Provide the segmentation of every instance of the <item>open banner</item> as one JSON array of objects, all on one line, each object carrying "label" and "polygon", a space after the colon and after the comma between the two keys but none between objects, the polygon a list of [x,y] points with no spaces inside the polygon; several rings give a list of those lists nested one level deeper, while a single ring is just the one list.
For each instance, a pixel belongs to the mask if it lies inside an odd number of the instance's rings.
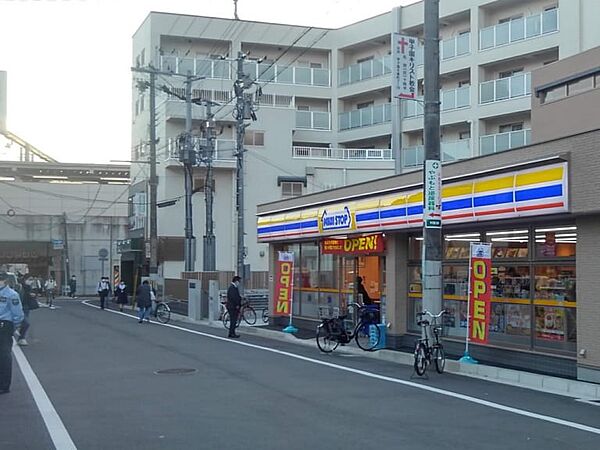
[{"label": "open banner", "polygon": [[291,306],[293,291],[293,273],[294,257],[293,252],[278,252],[278,258],[276,262],[276,277],[274,293],[274,301],[273,316],[287,316],[291,314]]},{"label": "open banner", "polygon": [[470,249],[469,296],[469,311],[468,340],[473,343],[487,344],[489,337],[489,329],[491,314],[491,244],[471,243]]}]

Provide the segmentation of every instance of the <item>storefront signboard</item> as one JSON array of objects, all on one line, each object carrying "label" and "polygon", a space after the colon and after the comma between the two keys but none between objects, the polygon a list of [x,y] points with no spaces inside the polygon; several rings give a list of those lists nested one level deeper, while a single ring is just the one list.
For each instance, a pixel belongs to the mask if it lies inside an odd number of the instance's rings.
[{"label": "storefront signboard", "polygon": [[491,244],[471,243],[469,283],[469,313],[468,340],[474,343],[487,344],[489,336],[489,327],[491,315]]},{"label": "storefront signboard", "polygon": [[384,240],[382,234],[373,234],[356,237],[346,238],[337,238],[325,239],[321,241],[321,250],[323,254],[351,254],[356,255],[374,253],[382,253],[384,250]]},{"label": "storefront signboard", "polygon": [[395,98],[416,99],[417,90],[416,61],[418,42],[417,38],[396,33],[393,33],[392,40],[393,73],[392,94]]},{"label": "storefront signboard", "polygon": [[349,207],[345,206],[342,210],[324,210],[321,216],[321,227],[322,231],[340,231],[353,229],[353,224],[354,222],[352,213],[350,211]]},{"label": "storefront signboard", "polygon": [[274,295],[274,301],[273,316],[286,316],[290,315],[293,290],[293,271],[294,259],[293,252],[278,252],[278,258],[276,262],[276,277]]},{"label": "storefront signboard", "polygon": [[424,203],[424,220],[426,228],[440,228],[442,224],[441,203],[442,205],[441,192],[442,188],[441,167],[440,161],[436,160],[425,160],[424,184],[425,188]]}]

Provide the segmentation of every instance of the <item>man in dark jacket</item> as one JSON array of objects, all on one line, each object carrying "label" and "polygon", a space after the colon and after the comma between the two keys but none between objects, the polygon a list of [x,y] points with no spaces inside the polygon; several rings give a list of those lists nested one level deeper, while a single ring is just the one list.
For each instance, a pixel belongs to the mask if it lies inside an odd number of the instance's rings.
[{"label": "man in dark jacket", "polygon": [[229,314],[230,320],[230,324],[228,337],[233,338],[238,338],[241,336],[237,334],[236,335],[235,330],[238,316],[241,305],[242,300],[239,291],[239,285],[241,278],[238,276],[234,276],[230,285],[227,291],[227,298],[226,307]]},{"label": "man in dark jacket", "polygon": [[138,288],[136,292],[136,300],[139,310],[139,323],[143,323],[144,317],[148,322],[150,321],[149,317],[152,304],[151,295],[151,288],[148,280],[144,280],[142,284]]}]

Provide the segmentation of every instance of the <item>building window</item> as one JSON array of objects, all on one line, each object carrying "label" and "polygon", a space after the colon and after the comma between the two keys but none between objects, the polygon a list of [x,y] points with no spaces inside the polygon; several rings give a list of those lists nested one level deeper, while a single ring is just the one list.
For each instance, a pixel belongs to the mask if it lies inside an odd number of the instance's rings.
[{"label": "building window", "polygon": [[539,258],[574,258],[576,255],[577,233],[577,227],[573,225],[571,226],[566,226],[539,228],[535,228],[535,236],[536,256]]},{"label": "building window", "polygon": [[358,103],[357,105],[357,109],[362,109],[371,107],[374,105],[374,101],[367,101],[369,102]]},{"label": "building window", "polygon": [[566,97],[567,93],[566,85],[561,85],[556,87],[549,89],[541,93],[540,99],[542,104],[560,99]]},{"label": "building window", "polygon": [[281,189],[283,198],[289,198],[303,195],[303,182],[281,182]]},{"label": "building window", "polygon": [[458,86],[459,88],[465,86],[470,86],[470,80],[463,80],[458,82]]},{"label": "building window", "polygon": [[365,62],[370,61],[374,59],[374,56],[373,55],[366,57],[358,59],[357,58],[357,63],[359,64]]},{"label": "building window", "polygon": [[594,87],[594,79],[593,75],[588,77],[584,78],[568,83],[567,88],[567,96],[575,95],[582,92],[593,89]]},{"label": "building window", "polygon": [[264,146],[264,131],[247,130],[245,134],[244,141],[244,145],[253,146]]},{"label": "building window", "polygon": [[459,132],[459,140],[466,140],[471,138],[471,132],[469,131],[461,131],[463,132]]},{"label": "building window", "polygon": [[322,68],[322,64],[321,63],[317,63],[311,62],[310,64],[310,68],[314,68],[312,69],[318,68]]},{"label": "building window", "polygon": [[523,122],[517,122],[519,123],[515,123],[500,125],[499,128],[499,133],[504,133],[523,130],[523,126],[524,126]]},{"label": "building window", "polygon": [[521,67],[522,68],[518,68],[506,71],[499,72],[499,78],[508,78],[520,73],[522,73],[524,69]]},{"label": "building window", "polygon": [[297,105],[297,110],[300,111],[310,111],[310,107],[307,105]]}]

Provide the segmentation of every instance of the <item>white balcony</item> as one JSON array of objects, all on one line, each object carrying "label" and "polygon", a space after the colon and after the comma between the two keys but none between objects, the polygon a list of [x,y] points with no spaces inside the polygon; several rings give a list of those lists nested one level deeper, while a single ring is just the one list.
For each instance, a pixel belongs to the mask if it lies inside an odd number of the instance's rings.
[{"label": "white balcony", "polygon": [[461,56],[466,55],[470,53],[470,33],[464,33],[449,39],[440,42],[440,57],[442,61],[455,58]]},{"label": "white balcony", "polygon": [[505,78],[498,79],[480,83],[480,104],[488,103],[531,95],[531,72],[526,73],[522,73]]},{"label": "white balcony", "polygon": [[339,115],[339,131],[375,125],[391,121],[391,103],[386,103],[369,107],[341,113]]},{"label": "white balcony", "polygon": [[[218,161],[230,161],[236,159],[235,153],[236,145],[236,140],[218,139],[215,142],[215,151],[213,155],[213,160]],[[164,150],[163,157],[164,161],[173,160],[179,160],[179,149],[177,145],[177,138],[168,138],[166,146]],[[192,140],[194,147],[198,153],[199,160],[202,158],[202,149],[206,144],[206,139],[198,137],[193,137]]]},{"label": "white balcony", "polygon": [[480,30],[480,50],[484,50],[525,40],[530,39],[559,30],[559,18],[558,7],[539,14],[523,17]]},{"label": "white balcony", "polygon": [[[472,156],[471,143],[471,139],[465,139],[453,142],[441,142],[441,158],[442,162],[448,162],[471,158]],[[424,157],[424,146],[407,147],[402,149],[402,167],[407,169],[420,167],[423,165]]]},{"label": "white balcony", "polygon": [[316,159],[339,160],[392,160],[392,149],[360,149],[338,148],[310,147],[298,146],[292,147],[293,153],[293,158],[304,159]]},{"label": "white balcony", "polygon": [[244,72],[249,75],[253,79],[262,82],[324,87],[328,87],[331,85],[330,78],[330,69],[314,68],[278,65],[269,63],[259,63],[247,60],[244,64]]},{"label": "white balcony", "polygon": [[384,57],[370,60],[348,66],[338,70],[338,84],[341,86],[346,85],[381,76],[386,75],[391,73],[391,55],[389,55]]},{"label": "white balcony", "polygon": [[327,130],[331,130],[331,116],[330,112],[312,111],[302,111],[298,110],[296,113],[296,127],[300,129]]},{"label": "white balcony", "polygon": [[501,152],[510,149],[520,147],[527,145],[531,142],[531,130],[529,129],[515,131],[482,136],[480,138],[480,155],[486,155]]},{"label": "white balcony", "polygon": [[185,58],[174,56],[166,56],[164,55],[160,57],[160,71],[171,72],[186,75],[189,73],[195,76],[203,76],[207,78],[224,79],[231,79],[232,70],[230,61],[220,60],[211,60],[191,58]]},{"label": "white balcony", "polygon": [[[442,112],[470,106],[470,86],[464,86],[459,88],[448,90],[440,91],[440,96],[441,104],[440,108]],[[410,118],[424,115],[424,108],[423,97],[419,97],[416,101],[407,100],[403,101],[403,118]]]}]

